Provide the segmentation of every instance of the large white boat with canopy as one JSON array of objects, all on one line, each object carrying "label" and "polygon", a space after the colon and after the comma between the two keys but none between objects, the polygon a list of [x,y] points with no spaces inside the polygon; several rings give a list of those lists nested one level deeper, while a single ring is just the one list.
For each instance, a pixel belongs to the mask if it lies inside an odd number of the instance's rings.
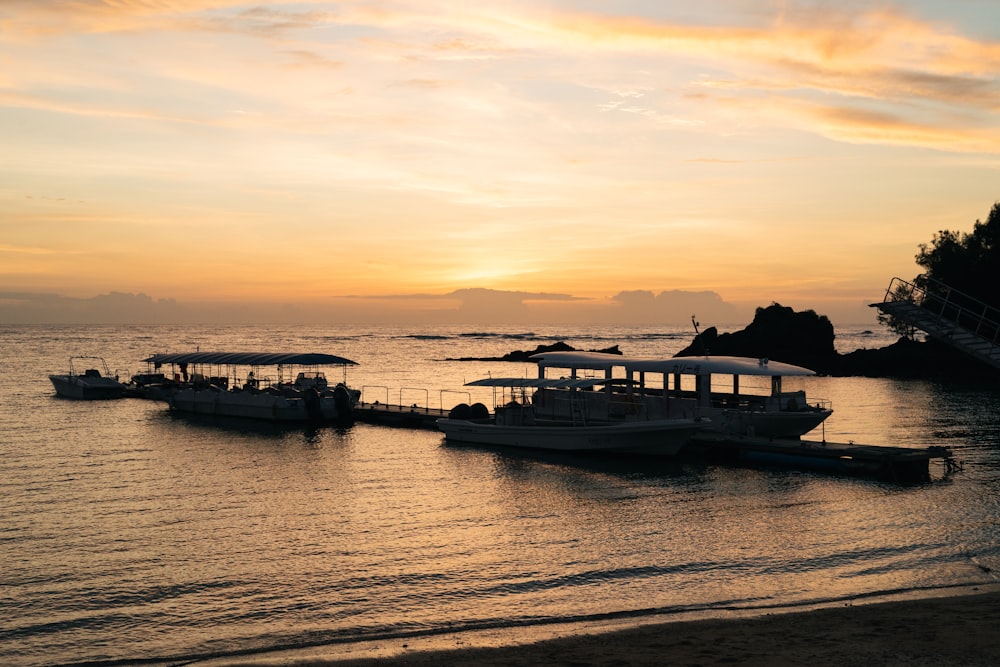
[{"label": "large white boat with canopy", "polygon": [[647,409],[644,397],[630,381],[608,377],[579,377],[574,373],[570,377],[546,378],[491,377],[469,382],[466,386],[493,387],[495,408],[493,414],[482,404],[456,406],[446,418],[436,420],[447,441],[568,452],[643,455],[675,456],[705,424],[694,416],[694,401],[678,399],[664,410]]},{"label": "large white boat with canopy", "polygon": [[[155,354],[144,360],[155,372],[146,375],[168,377],[178,388],[163,394],[171,409],[178,412],[283,422],[313,422],[350,420],[361,391],[349,388],[346,382],[347,367],[357,363],[340,356],[319,353],[227,352],[203,352]],[[328,367],[339,369],[343,375],[343,380],[331,386],[323,369]],[[163,373],[166,366],[170,367],[170,373]]]},{"label": "large white boat with canopy", "polygon": [[[531,356],[538,363],[539,377],[545,377],[547,369],[569,369],[571,378],[582,377],[588,374],[608,380],[609,396],[594,401],[614,400],[615,392],[621,393],[637,404],[636,408],[650,414],[682,415],[707,419],[706,430],[738,435],[784,438],[797,438],[816,428],[833,413],[828,401],[808,400],[803,390],[784,391],[782,378],[813,376],[815,372],[804,367],[763,359],[723,356],[707,356],[659,358],[639,358],[592,352],[548,352]],[[540,391],[534,400],[543,404],[551,398]],[[754,386],[754,380],[763,381],[764,386]]]}]

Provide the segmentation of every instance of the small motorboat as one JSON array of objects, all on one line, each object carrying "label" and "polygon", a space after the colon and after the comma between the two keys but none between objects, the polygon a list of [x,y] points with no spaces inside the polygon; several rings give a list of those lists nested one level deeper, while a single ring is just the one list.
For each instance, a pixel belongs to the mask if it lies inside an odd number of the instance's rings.
[{"label": "small motorboat", "polygon": [[[75,356],[69,358],[69,373],[62,375],[50,375],[49,377],[59,397],[81,400],[95,400],[116,399],[124,397],[126,385],[118,381],[118,377],[111,374],[104,358],[93,356]],[[77,362],[85,360],[89,362],[100,362],[100,368],[87,368],[81,373],[76,372]],[[93,363],[89,363],[85,365],[98,365]]]}]

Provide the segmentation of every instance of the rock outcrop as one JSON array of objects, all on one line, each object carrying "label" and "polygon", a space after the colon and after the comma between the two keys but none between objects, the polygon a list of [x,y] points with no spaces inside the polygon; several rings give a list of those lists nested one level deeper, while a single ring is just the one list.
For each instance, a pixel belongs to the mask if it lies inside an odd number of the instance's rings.
[{"label": "rock outcrop", "polygon": [[679,352],[674,356],[691,356],[706,355],[766,358],[802,366],[822,372],[835,366],[837,354],[834,345],[834,328],[828,317],[817,315],[813,310],[798,312],[778,304],[773,304],[767,308],[757,308],[753,322],[744,329],[738,332],[719,334],[714,326],[700,333],[688,347]]},{"label": "rock outcrop", "polygon": [[[892,345],[877,349],[863,349],[845,354],[838,353],[834,346],[834,327],[828,318],[810,310],[797,312],[774,302],[771,306],[758,308],[750,325],[737,332],[719,334],[715,327],[710,327],[697,335],[689,345],[674,356],[696,356],[705,355],[765,358],[806,367],[822,375],[912,378],[970,381],[995,381],[1000,378],[1000,372],[941,342],[933,340],[922,342],[901,338]],[[452,361],[494,361],[531,362],[531,355],[554,351],[578,351],[573,347],[562,341],[549,345],[539,345],[534,350],[512,351],[500,357],[483,357],[448,359]],[[619,355],[623,354],[618,345],[593,351]]]},{"label": "rock outcrop", "polygon": [[843,355],[834,349],[834,329],[827,317],[818,315],[813,311],[796,312],[777,303],[765,308],[758,308],[752,323],[741,331],[719,335],[714,326],[699,334],[688,347],[675,356],[718,355],[766,358],[802,366],[813,370],[822,375],[944,379],[953,380],[990,380],[1000,377],[1000,373],[991,367],[948,345],[936,340],[920,342],[902,338],[892,345],[877,349],[862,349]]},{"label": "rock outcrop", "polygon": [[[562,341],[549,345],[538,345],[534,350],[518,350],[510,352],[500,357],[478,357],[450,358],[449,361],[496,361],[519,362],[531,362],[530,356],[540,353],[558,351],[578,351],[577,349]],[[603,349],[590,351],[619,355],[623,355],[618,345],[616,345]]]}]

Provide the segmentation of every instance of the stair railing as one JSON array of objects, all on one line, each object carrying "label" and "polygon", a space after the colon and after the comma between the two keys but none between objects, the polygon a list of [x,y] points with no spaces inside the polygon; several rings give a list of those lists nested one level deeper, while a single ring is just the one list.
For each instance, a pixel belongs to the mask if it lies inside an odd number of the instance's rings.
[{"label": "stair railing", "polygon": [[995,344],[1000,340],[1000,310],[932,278],[924,279],[925,285],[919,285],[897,277],[892,279],[883,301],[890,302],[908,301],[966,329]]}]

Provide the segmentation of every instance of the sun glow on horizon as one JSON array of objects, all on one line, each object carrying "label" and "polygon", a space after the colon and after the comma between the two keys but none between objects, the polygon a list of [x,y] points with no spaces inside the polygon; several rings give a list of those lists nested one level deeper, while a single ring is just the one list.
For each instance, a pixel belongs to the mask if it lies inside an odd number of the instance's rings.
[{"label": "sun glow on horizon", "polygon": [[913,277],[917,249],[941,229],[968,230],[1000,197],[995,176],[1000,159],[1000,8],[969,0],[818,5],[798,0],[765,7],[723,0],[685,6],[640,1],[594,11],[563,0],[509,1],[478,6],[390,0],[375,8],[366,2],[205,0],[99,3],[9,0],[0,7],[0,138],[5,148],[0,170],[0,293],[54,293],[76,298],[123,292],[203,303],[225,300],[303,303],[367,297],[375,309],[386,295],[431,294],[435,306],[451,292],[475,288],[557,294],[610,303],[619,292],[712,291],[729,303],[765,305],[782,300],[863,311],[894,275]]}]

